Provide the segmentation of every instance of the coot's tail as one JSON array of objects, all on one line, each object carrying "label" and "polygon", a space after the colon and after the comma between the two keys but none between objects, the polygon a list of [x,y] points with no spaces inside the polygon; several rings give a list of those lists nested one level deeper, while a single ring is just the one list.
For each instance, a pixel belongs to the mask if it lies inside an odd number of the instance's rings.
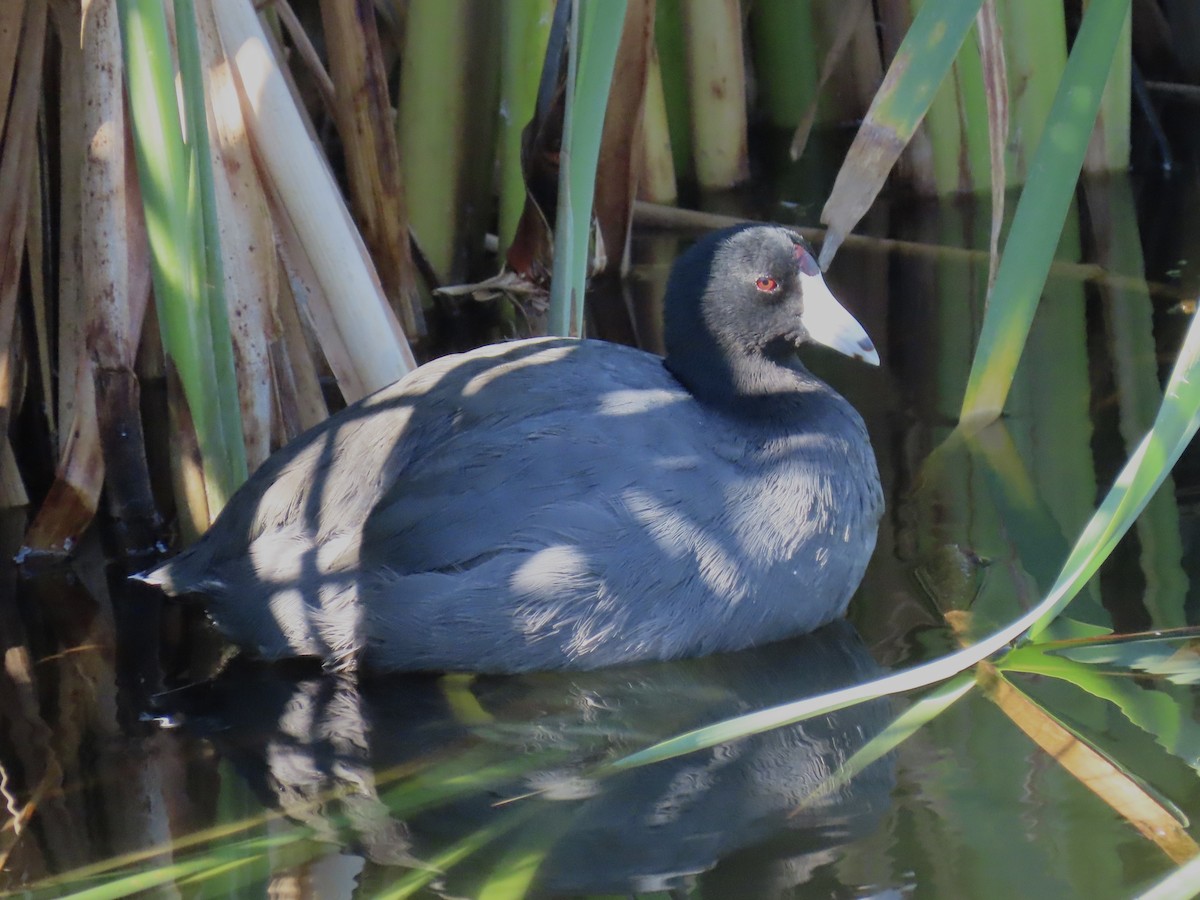
[{"label": "coot's tail", "polygon": [[156,588],[172,598],[207,593],[203,577],[195,577],[204,566],[195,559],[195,554],[189,549],[149,570],[130,576],[132,579]]}]

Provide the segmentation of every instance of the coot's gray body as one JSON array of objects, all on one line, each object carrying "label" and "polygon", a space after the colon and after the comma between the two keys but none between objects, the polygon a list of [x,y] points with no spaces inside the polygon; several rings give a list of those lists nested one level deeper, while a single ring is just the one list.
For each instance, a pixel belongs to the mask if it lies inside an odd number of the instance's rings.
[{"label": "coot's gray body", "polygon": [[191,548],[145,578],[172,593],[206,593],[211,617],[229,638],[265,657],[318,656],[333,666],[379,670],[464,669],[495,672],[597,667],[643,659],[666,659],[736,649],[806,632],[842,615],[873,550],[882,502],[877,469],[862,420],[848,403],[794,359],[794,344],[815,339],[864,358],[878,358],[859,326],[829,296],[804,244],[784,229],[753,227],[712,234],[677,262],[667,296],[667,358],[591,340],[532,339],[438,359],[306,433],[269,460],[234,497],[208,534]]}]

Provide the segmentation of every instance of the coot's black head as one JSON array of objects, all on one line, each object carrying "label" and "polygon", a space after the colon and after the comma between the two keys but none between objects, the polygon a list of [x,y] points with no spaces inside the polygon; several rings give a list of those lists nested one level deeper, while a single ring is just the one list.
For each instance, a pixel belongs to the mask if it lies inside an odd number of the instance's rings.
[{"label": "coot's black head", "polygon": [[672,270],[664,305],[666,365],[698,398],[716,401],[772,390],[774,367],[793,364],[795,347],[808,342],[819,343],[877,366],[880,357],[862,327],[835,299],[824,282],[811,246],[797,234],[778,226],[741,225],[708,234],[678,258]]}]

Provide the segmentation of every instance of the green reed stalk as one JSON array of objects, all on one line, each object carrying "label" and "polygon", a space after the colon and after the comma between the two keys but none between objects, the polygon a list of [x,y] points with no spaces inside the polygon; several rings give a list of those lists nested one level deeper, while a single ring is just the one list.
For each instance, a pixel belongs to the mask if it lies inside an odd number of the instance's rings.
[{"label": "green reed stalk", "polygon": [[548,330],[549,334],[581,336],[583,328],[583,305],[590,254],[590,236],[595,176],[612,73],[623,25],[626,5],[625,0],[574,0],[577,4],[573,12],[568,65],[567,98],[563,131]]},{"label": "green reed stalk", "polygon": [[[978,41],[969,36],[962,44],[949,75],[943,81],[922,123],[930,141],[931,155],[931,170],[925,173],[929,182],[918,187],[923,193],[937,195],[960,193],[977,193],[989,190],[991,165],[989,147],[988,120],[989,116],[984,89],[984,77]],[[977,33],[977,26],[971,26],[972,34]]]},{"label": "green reed stalk", "polygon": [[465,139],[470,65],[469,21],[472,0],[445,0],[434,3],[413,3],[409,9],[399,91],[397,131],[411,227],[419,245],[440,282],[447,283],[452,279],[462,222],[462,205],[467,149]]},{"label": "green reed stalk", "polygon": [[960,414],[962,419],[983,423],[1001,414],[1069,209],[1112,60],[1128,8],[1128,0],[1093,0],[1080,28],[1030,169],[1028,180],[1017,207],[992,294]]},{"label": "green reed stalk", "polygon": [[1011,125],[1006,168],[1009,186],[1025,184],[1029,177],[1034,153],[1040,142],[1067,64],[1067,43],[1064,11],[1062,3],[1047,3],[1042,0],[1009,0],[999,4],[997,11],[1004,37],[1004,46],[1009,88]]},{"label": "green reed stalk", "polygon": [[656,0],[655,40],[657,48],[675,172],[678,180],[694,176],[693,166],[691,112],[689,100],[686,52],[681,9],[682,0]]},{"label": "green reed stalk", "polygon": [[[201,452],[210,517],[214,516],[245,477],[246,467],[228,326],[220,330],[225,314],[222,277],[209,271],[209,252],[220,252],[215,229],[206,237],[204,204],[212,201],[210,164],[206,173],[207,124],[204,116],[191,5],[182,6],[180,15],[181,59],[193,54],[184,73],[185,91],[193,95],[184,102],[193,107],[189,123],[189,141],[185,144],[175,90],[175,76],[165,14],[157,0],[132,0],[118,4],[134,138],[164,351],[179,377]],[[192,30],[190,51],[186,46]]]},{"label": "green reed stalk", "polygon": [[499,256],[503,258],[506,249],[512,240],[525,204],[526,190],[521,164],[522,132],[534,113],[542,65],[553,16],[554,0],[511,0],[503,6],[503,46],[501,52],[501,95],[498,149],[499,153]]},{"label": "green reed stalk", "polygon": [[1130,145],[1132,53],[1132,10],[1120,34],[1110,73],[1101,102],[1101,108],[1085,162],[1085,171],[1096,173],[1123,171],[1130,166]]},{"label": "green reed stalk", "polygon": [[906,34],[839,172],[820,218],[829,226],[821,251],[821,265],[826,267],[840,245],[871,205],[900,154],[911,139],[957,55],[983,0],[926,0]]},{"label": "green reed stalk", "polygon": [[819,49],[813,37],[816,33],[811,0],[757,0],[750,9],[750,42],[759,89],[758,104],[770,124],[783,128],[794,129],[800,122],[817,93],[820,67]]},{"label": "green reed stalk", "polygon": [[[1087,301],[1083,284],[1058,281],[1038,306],[1036,327],[1032,327],[1026,341],[1030,349],[1022,366],[1016,371],[1007,402],[1007,418],[1019,455],[1028,468],[1039,501],[1044,504],[1068,541],[1090,519],[1099,487],[1092,450],[1091,385],[1088,348]],[[1074,262],[1083,256],[1079,208],[1072,202],[1067,211],[1058,241],[1057,258]],[[1089,621],[1109,620],[1100,607],[1096,584],[1088,587],[1089,598],[1076,600],[1073,609]],[[1054,390],[1047,392],[1046,384],[1054,384]],[[1043,581],[1038,587],[1045,590],[1049,584]],[[995,299],[990,306],[1005,301]]]},{"label": "green reed stalk", "polygon": [[176,36],[185,116],[192,153],[191,163],[197,177],[204,258],[204,279],[201,286],[212,336],[213,365],[219,386],[232,387],[233,393],[220,395],[219,416],[225,440],[226,464],[236,484],[241,484],[249,475],[242,430],[232,340],[225,337],[231,332],[224,287],[225,277],[221,249],[203,77],[193,0],[175,0]]},{"label": "green reed stalk", "polygon": [[[1151,412],[1161,404],[1162,394],[1158,372],[1154,332],[1154,306],[1146,287],[1099,285],[1101,314],[1119,402],[1119,429],[1127,451],[1132,452],[1152,422]],[[1188,578],[1182,567],[1184,555],[1179,509],[1174,489],[1159,490],[1137,522],[1142,568],[1146,583],[1143,603],[1155,628],[1177,627],[1187,623],[1185,604],[1189,590]],[[1132,185],[1124,176],[1085,182],[1085,197],[1098,252],[1097,262],[1110,272],[1144,272],[1145,268]]]}]

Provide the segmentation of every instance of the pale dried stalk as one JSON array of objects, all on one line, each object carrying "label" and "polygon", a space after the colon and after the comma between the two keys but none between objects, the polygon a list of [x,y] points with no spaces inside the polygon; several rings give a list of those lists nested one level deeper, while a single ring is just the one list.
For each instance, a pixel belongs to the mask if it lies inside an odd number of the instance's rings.
[{"label": "pale dried stalk", "polygon": [[199,39],[208,100],[209,126],[225,288],[236,369],[242,423],[249,471],[253,471],[269,456],[272,394],[270,347],[280,336],[277,308],[279,289],[273,228],[264,190],[254,162],[233,76],[219,39],[210,4],[201,3],[196,6]]},{"label": "pale dried stalk", "polygon": [[687,61],[692,111],[692,135],[697,177],[702,187],[726,188],[746,180],[749,174],[741,4],[737,0],[690,0],[681,4],[687,44]]},{"label": "pale dried stalk", "polygon": [[150,272],[141,199],[127,135],[121,60],[121,42],[115,0],[87,0],[84,13],[86,96],[84,123],[86,150],[81,212],[85,228],[82,238],[83,288],[87,309],[87,338],[91,354],[98,367],[132,370],[149,299]]},{"label": "pale dried stalk", "polygon": [[[319,347],[321,352],[313,362],[314,368],[325,374],[332,374],[346,396],[342,378],[355,380],[353,349],[342,341],[330,342],[322,336],[336,330],[336,323],[332,316],[333,301],[325,294],[318,274],[291,219],[282,207],[279,197],[271,190],[268,199],[276,232],[277,251],[283,278],[293,299],[301,326],[300,332],[314,352]],[[286,302],[281,305],[281,319],[285,324],[285,335],[289,338],[288,353],[294,355],[301,352],[300,343],[290,340],[285,312]]]},{"label": "pale dried stalk", "polygon": [[336,122],[345,150],[350,193],[365,242],[377,267],[385,292],[407,335],[416,336],[426,332],[408,231],[408,220],[395,125],[372,0],[321,0],[321,12],[336,95]]},{"label": "pale dried stalk", "polygon": [[139,552],[153,545],[162,535],[150,483],[140,409],[140,385],[133,370],[150,295],[151,282],[149,249],[131,136],[126,119],[121,40],[116,0],[92,0],[84,5],[84,57],[85,79],[84,136],[86,151],[81,204],[82,220],[82,284],[86,310],[86,340],[96,386],[96,407],[111,511],[123,528],[127,549]]},{"label": "pale dried stalk", "polygon": [[[56,13],[64,47],[63,63],[66,110],[79,110],[77,119],[64,116],[63,195],[64,233],[61,258],[60,303],[62,318],[59,353],[63,369],[60,378],[60,420],[65,426],[56,481],[25,538],[28,550],[68,554],[96,511],[105,471],[96,397],[96,377],[104,384],[112,444],[141,454],[140,423],[132,368],[149,294],[149,275],[140,205],[125,132],[119,32],[113,0],[84,0],[80,19],[69,4],[57,4]],[[121,478],[131,515],[154,518],[143,459],[140,479]],[[75,227],[74,221],[88,223],[86,239]],[[138,431],[131,441],[123,439],[128,427]],[[75,41],[82,38],[82,50],[76,51]],[[127,194],[131,180],[136,192]],[[117,499],[119,512],[125,501]]]},{"label": "pale dried stalk", "polygon": [[416,366],[411,351],[395,316],[384,297],[377,275],[338,191],[315,145],[310,141],[250,4],[244,0],[213,5],[220,34],[242,90],[243,112],[274,203],[278,231],[295,235],[295,247],[308,258],[318,289],[310,298],[314,320],[322,324],[316,331],[346,399],[350,402],[392,382]]},{"label": "pale dried stalk", "polygon": [[669,134],[666,105],[660,64],[656,46],[652,43],[650,49],[650,66],[648,74],[640,143],[642,156],[641,175],[638,181],[638,199],[649,202],[672,204],[677,200],[678,192]]}]

